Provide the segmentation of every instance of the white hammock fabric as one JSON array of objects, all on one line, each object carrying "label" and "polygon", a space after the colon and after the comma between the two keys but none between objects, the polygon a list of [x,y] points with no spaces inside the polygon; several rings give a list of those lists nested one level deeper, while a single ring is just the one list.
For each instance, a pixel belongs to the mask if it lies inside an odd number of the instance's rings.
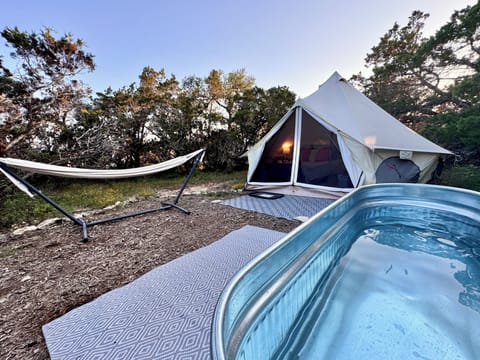
[{"label": "white hammock fabric", "polygon": [[[96,179],[117,179],[150,175],[177,167],[188,161],[205,150],[201,149],[194,152],[157,164],[137,168],[109,170],[77,168],[53,165],[25,160],[10,158],[0,158],[0,162],[7,166],[23,170],[29,172],[60,177]],[[0,171],[13,183],[21,190],[27,193],[29,196],[33,197],[29,190],[21,183],[8,174],[0,167]]]}]

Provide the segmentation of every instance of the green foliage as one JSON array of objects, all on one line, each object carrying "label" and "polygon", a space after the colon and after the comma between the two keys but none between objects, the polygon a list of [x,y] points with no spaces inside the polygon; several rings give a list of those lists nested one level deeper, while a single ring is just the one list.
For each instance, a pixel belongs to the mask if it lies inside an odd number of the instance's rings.
[{"label": "green foliage", "polygon": [[458,113],[450,112],[434,116],[427,124],[422,134],[437,143],[459,153],[462,158],[462,162],[475,164],[480,162],[480,104],[469,108],[462,112]]},{"label": "green foliage", "polygon": [[447,169],[443,172],[441,179],[441,185],[457,187],[468,189],[480,192],[480,166],[468,165],[464,166],[458,166]]},{"label": "green foliage", "polygon": [[[166,189],[177,190],[184,181],[184,177],[172,173],[156,177],[152,176],[141,178],[112,181],[82,181],[66,179],[56,179],[41,183],[37,185],[42,191],[67,210],[72,212],[99,209],[114,204],[118,201],[124,201],[132,197],[140,197],[157,195],[162,196]],[[52,217],[59,217],[63,216],[51,206],[42,200],[37,198],[31,199],[23,193],[12,187],[0,203],[0,228],[7,228],[11,226],[39,221]],[[213,172],[197,171],[188,184],[207,184],[225,182],[236,186],[244,180],[246,176],[245,172]]]},{"label": "green foliage", "polygon": [[210,102],[223,110],[221,111],[217,111],[213,109],[220,117],[222,119],[221,124],[227,126],[227,130],[230,130],[234,125],[234,117],[246,92],[253,88],[255,82],[254,78],[248,75],[244,68],[225,75],[221,70],[212,70],[209,75],[205,80],[207,87]]},{"label": "green foliage", "polygon": [[61,151],[62,144],[57,142],[58,135],[68,127],[68,118],[80,105],[88,92],[88,88],[75,78],[81,71],[94,69],[93,55],[83,52],[84,43],[79,39],[74,39],[71,34],[66,34],[59,38],[55,38],[51,29],[46,28],[38,34],[21,31],[16,27],[11,29],[7,27],[1,32],[1,36],[6,40],[7,46],[12,48],[10,56],[19,63],[14,69],[8,69],[0,62],[0,86],[2,97],[0,104],[0,112],[4,116],[0,125],[0,155],[18,155],[29,151],[35,141],[35,151],[30,151],[30,156],[40,151],[47,152],[56,152]]},{"label": "green foliage", "polygon": [[455,85],[451,87],[451,91],[453,95],[461,98],[467,101],[472,104],[476,104],[480,103],[480,72],[469,76],[464,77],[462,81]]},{"label": "green foliage", "polygon": [[425,40],[422,35],[425,21],[429,15],[415,10],[410,17],[407,25],[403,27],[396,23],[380,40],[379,44],[373,47],[365,59],[366,65],[371,68],[373,74],[367,79],[360,74],[354,77],[355,81],[361,85],[368,96],[388,112],[402,121],[408,123],[416,122],[423,112],[423,102],[438,92],[442,92],[435,86],[419,86],[419,83],[429,83],[428,72],[424,64],[425,59],[418,56],[418,50]]},{"label": "green foliage", "polygon": [[243,69],[226,74],[219,70],[212,70],[208,77],[204,79],[194,76],[186,77],[180,85],[173,75],[168,79],[163,69],[158,71],[146,66],[140,76],[140,82],[115,91],[108,89],[103,93],[99,93],[91,106],[85,107],[77,114],[77,122],[74,129],[65,135],[70,138],[69,147],[72,154],[82,154],[82,158],[76,159],[68,158],[74,163],[81,162],[81,166],[107,167],[113,164],[117,167],[133,167],[161,161],[202,148],[207,149],[205,163],[208,169],[232,170],[244,167],[246,162],[238,157],[274,124],[294,102],[296,96],[284,86],[265,90],[253,86],[254,80]]},{"label": "green foliage", "polygon": [[352,78],[372,100],[410,127],[458,154],[467,162],[476,164],[479,160],[479,135],[480,53],[480,2],[453,13],[450,20],[428,39],[422,36],[423,28],[428,15],[418,11],[413,12],[406,26],[402,27],[396,23],[380,40],[379,44],[374,46],[366,58],[366,65],[372,69],[372,76],[366,77],[359,74]]},{"label": "green foliage", "polygon": [[145,66],[137,82],[116,90],[109,88],[86,101],[89,89],[75,78],[81,71],[94,71],[93,55],[84,52],[84,42],[68,33],[56,39],[51,29],[46,28],[38,33],[23,32],[16,28],[5,28],[1,34],[13,51],[9,55],[17,60],[19,66],[13,70],[5,67],[0,56],[0,111],[2,118],[0,125],[0,156],[10,156],[62,165],[96,168],[130,168],[156,163],[202,148],[208,149],[204,164],[211,170],[229,170],[243,167],[246,162],[238,157],[276,122],[295,100],[295,95],[283,86],[266,90],[255,87],[255,80],[243,69],[225,73],[221,70],[212,70],[206,78],[191,76],[179,83],[174,75],[167,76],[164,69],[158,70]]},{"label": "green foliage", "polygon": [[46,28],[38,34],[21,31],[16,27],[14,28],[7,28],[2,31],[2,35],[15,49],[13,56],[16,58],[29,59],[28,63],[23,63],[22,67],[28,76],[33,74],[37,67],[43,70],[47,76],[52,77],[56,75],[59,69],[64,74],[76,74],[79,70],[79,64],[94,69],[93,57],[81,50],[84,44],[80,39],[75,40],[71,34],[66,34],[59,39],[55,39],[50,28]]},{"label": "green foliage", "polygon": [[233,184],[232,187],[233,189],[237,191],[241,190],[245,188],[245,183],[244,181],[242,182],[238,182]]},{"label": "green foliage", "polygon": [[216,130],[218,131],[212,131],[207,141],[205,163],[209,169],[225,170],[230,171],[245,168],[246,160],[238,157],[244,148],[243,141],[238,140],[242,138],[238,135],[238,131]]},{"label": "green foliage", "polygon": [[0,250],[0,259],[9,257],[13,257],[17,255],[17,249],[16,249],[13,247],[5,247]]},{"label": "green foliage", "polygon": [[286,87],[279,86],[265,90],[258,87],[255,87],[246,91],[243,97],[238,110],[234,118],[242,137],[245,139],[245,145],[243,151],[255,143],[269,131],[288,110],[295,103],[295,94]]}]

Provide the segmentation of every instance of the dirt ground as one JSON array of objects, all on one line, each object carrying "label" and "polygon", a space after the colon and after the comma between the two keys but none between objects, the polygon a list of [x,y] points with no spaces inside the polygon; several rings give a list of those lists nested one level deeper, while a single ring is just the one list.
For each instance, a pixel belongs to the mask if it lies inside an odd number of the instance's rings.
[{"label": "dirt ground", "polygon": [[[81,229],[71,222],[64,221],[50,226],[45,229],[28,232],[22,235],[0,234],[0,359],[49,359],[48,353],[40,327],[72,309],[94,299],[108,291],[126,284],[152,269],[187,253],[216,241],[230,232],[248,224],[280,231],[288,232],[300,224],[296,221],[290,221],[234,208],[211,202],[217,199],[225,199],[239,194],[224,194],[220,197],[185,194],[178,204],[192,211],[189,216],[173,209],[89,228],[89,242],[81,243]],[[159,198],[152,197],[134,202],[103,214],[97,214],[89,219],[138,210],[158,206]]]}]

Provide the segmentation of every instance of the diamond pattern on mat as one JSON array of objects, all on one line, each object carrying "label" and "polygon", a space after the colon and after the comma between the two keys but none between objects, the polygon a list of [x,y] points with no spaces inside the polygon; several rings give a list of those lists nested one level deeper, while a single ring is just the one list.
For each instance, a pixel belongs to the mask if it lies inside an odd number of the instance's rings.
[{"label": "diamond pattern on mat", "polygon": [[151,271],[126,286],[113,290],[45,325],[42,329],[50,355],[54,359],[210,359],[210,328],[214,310],[219,296],[229,279],[241,268],[257,255],[284,236],[284,233],[251,226],[246,226],[229,234],[220,240],[208,246],[183,256]]},{"label": "diamond pattern on mat", "polygon": [[253,211],[291,220],[292,220],[300,216],[312,217],[324,208],[331,204],[334,200],[330,199],[288,195],[275,199],[264,199],[251,196],[245,195],[238,197],[222,201],[220,204],[247,210]]}]

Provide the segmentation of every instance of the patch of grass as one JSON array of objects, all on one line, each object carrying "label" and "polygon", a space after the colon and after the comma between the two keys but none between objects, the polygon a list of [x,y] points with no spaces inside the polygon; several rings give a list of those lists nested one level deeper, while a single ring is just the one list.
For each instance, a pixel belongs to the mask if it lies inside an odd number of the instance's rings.
[{"label": "patch of grass", "polygon": [[232,183],[232,187],[233,189],[238,191],[239,190],[243,190],[245,186],[245,182],[238,182],[233,184]]},{"label": "patch of grass", "polygon": [[16,249],[11,247],[6,247],[8,248],[0,249],[0,259],[9,257],[16,256],[17,252],[17,250]]},{"label": "patch of grass", "polygon": [[214,191],[212,192],[208,192],[206,195],[206,196],[214,198],[217,198],[225,196],[228,193],[225,191]]},{"label": "patch of grass", "polygon": [[199,184],[211,182],[216,182],[214,183],[223,182],[242,183],[242,188],[246,180],[246,171],[226,172],[215,172],[198,171],[194,175],[191,182],[195,184]]},{"label": "patch of grass", "polygon": [[468,165],[464,166],[458,166],[445,169],[442,175],[441,181],[441,185],[464,188],[476,191],[480,191],[480,166]]},{"label": "patch of grass", "polygon": [[[99,209],[133,197],[152,196],[168,188],[178,190],[186,177],[173,173],[167,173],[143,178],[126,179],[114,181],[94,181],[51,178],[37,186],[41,191],[68,211],[73,212],[83,210]],[[41,221],[47,218],[61,216],[61,214],[50,205],[37,197],[31,199],[23,193],[12,187],[11,192],[0,203],[0,228],[8,228],[14,225]],[[225,183],[240,184],[246,177],[246,173],[242,171],[230,173],[222,172],[211,172],[197,171],[188,184],[193,185],[212,183]]]},{"label": "patch of grass", "polygon": [[[114,181],[96,181],[50,178],[38,186],[42,191],[69,211],[75,211],[97,209],[111,205],[118,201],[123,201],[131,197],[140,197],[156,195],[167,188],[178,189],[185,178],[174,173],[167,173],[154,176]],[[28,224],[41,221],[47,218],[61,216],[54,208],[37,197],[31,199],[23,193],[12,187],[10,193],[0,201],[0,228],[8,228],[13,225]],[[443,185],[464,188],[480,192],[480,166],[467,165],[448,168],[444,170],[440,184]],[[240,171],[231,173],[219,172],[196,171],[188,185],[195,185],[211,183],[228,183],[233,190],[239,190],[243,188],[246,177],[246,171]],[[217,191],[206,195],[214,197],[224,196],[225,192]]]}]

